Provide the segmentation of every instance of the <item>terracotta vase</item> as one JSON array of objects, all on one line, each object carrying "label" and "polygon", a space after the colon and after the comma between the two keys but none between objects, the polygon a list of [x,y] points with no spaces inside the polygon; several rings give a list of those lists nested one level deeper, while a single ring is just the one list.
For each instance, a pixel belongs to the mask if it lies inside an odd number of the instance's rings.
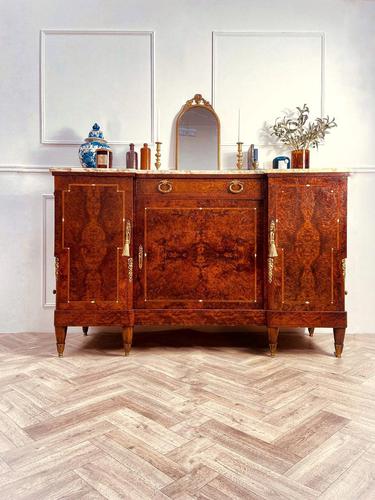
[{"label": "terracotta vase", "polygon": [[309,168],[309,163],[310,157],[308,148],[304,150],[300,149],[302,150],[293,150],[291,153],[291,168],[296,169],[298,169]]},{"label": "terracotta vase", "polygon": [[144,143],[144,144],[140,151],[141,163],[141,167],[139,167],[143,170],[149,170],[151,166],[151,151],[147,143]]}]

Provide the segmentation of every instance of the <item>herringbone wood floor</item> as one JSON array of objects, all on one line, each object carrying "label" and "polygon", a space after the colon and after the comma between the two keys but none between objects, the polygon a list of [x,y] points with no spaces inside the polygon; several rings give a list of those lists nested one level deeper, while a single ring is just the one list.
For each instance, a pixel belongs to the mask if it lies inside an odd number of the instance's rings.
[{"label": "herringbone wood floor", "polygon": [[281,334],[278,357],[268,357],[266,336],[262,334],[228,333],[220,334],[180,331],[164,333],[141,333],[136,335],[130,358],[122,357],[121,334],[68,334],[64,359],[57,359],[53,334],[24,333],[0,336],[0,498],[67,499],[123,498],[128,499],[169,498],[190,499],[265,498],[306,499],[319,497],[326,499],[375,499],[375,336],[347,336],[343,359],[333,358],[333,340],[331,335],[316,333],[312,340],[307,334]]}]

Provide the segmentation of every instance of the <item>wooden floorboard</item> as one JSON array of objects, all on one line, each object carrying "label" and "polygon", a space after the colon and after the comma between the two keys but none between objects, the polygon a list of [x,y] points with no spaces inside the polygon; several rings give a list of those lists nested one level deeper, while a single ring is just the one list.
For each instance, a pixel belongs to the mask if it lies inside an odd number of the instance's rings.
[{"label": "wooden floorboard", "polygon": [[333,357],[333,336],[319,333],[319,328],[312,339],[305,333],[281,334],[278,356],[269,357],[266,334],[234,331],[217,333],[186,330],[135,334],[131,356],[123,357],[121,334],[89,332],[88,337],[68,332],[65,357],[60,359],[56,356],[54,335],[45,333],[0,334],[0,499],[7,499],[160,499],[314,499],[375,499],[375,335],[347,335],[343,359]]}]

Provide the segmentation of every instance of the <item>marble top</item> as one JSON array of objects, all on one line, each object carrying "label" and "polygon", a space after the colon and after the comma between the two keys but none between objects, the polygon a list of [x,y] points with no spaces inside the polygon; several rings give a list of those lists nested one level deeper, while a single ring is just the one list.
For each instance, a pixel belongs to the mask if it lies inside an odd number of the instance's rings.
[{"label": "marble top", "polygon": [[108,174],[123,173],[130,173],[138,175],[182,175],[180,176],[189,175],[203,174],[210,175],[234,175],[275,174],[294,174],[335,173],[349,173],[353,171],[353,169],[347,168],[320,168],[298,169],[269,169],[241,170],[237,169],[227,170],[191,170],[189,171],[160,169],[144,170],[120,168],[92,168],[70,167],[55,167],[50,169],[51,172],[82,173]]}]

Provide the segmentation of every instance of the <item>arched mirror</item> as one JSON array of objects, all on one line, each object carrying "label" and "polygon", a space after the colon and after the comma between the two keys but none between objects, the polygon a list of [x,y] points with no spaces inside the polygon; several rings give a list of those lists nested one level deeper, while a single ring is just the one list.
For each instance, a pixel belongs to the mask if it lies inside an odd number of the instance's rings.
[{"label": "arched mirror", "polygon": [[183,170],[214,170],[220,168],[220,122],[218,117],[210,103],[203,98],[200,94],[196,94],[193,99],[188,100],[178,115],[176,125],[176,169]]}]

